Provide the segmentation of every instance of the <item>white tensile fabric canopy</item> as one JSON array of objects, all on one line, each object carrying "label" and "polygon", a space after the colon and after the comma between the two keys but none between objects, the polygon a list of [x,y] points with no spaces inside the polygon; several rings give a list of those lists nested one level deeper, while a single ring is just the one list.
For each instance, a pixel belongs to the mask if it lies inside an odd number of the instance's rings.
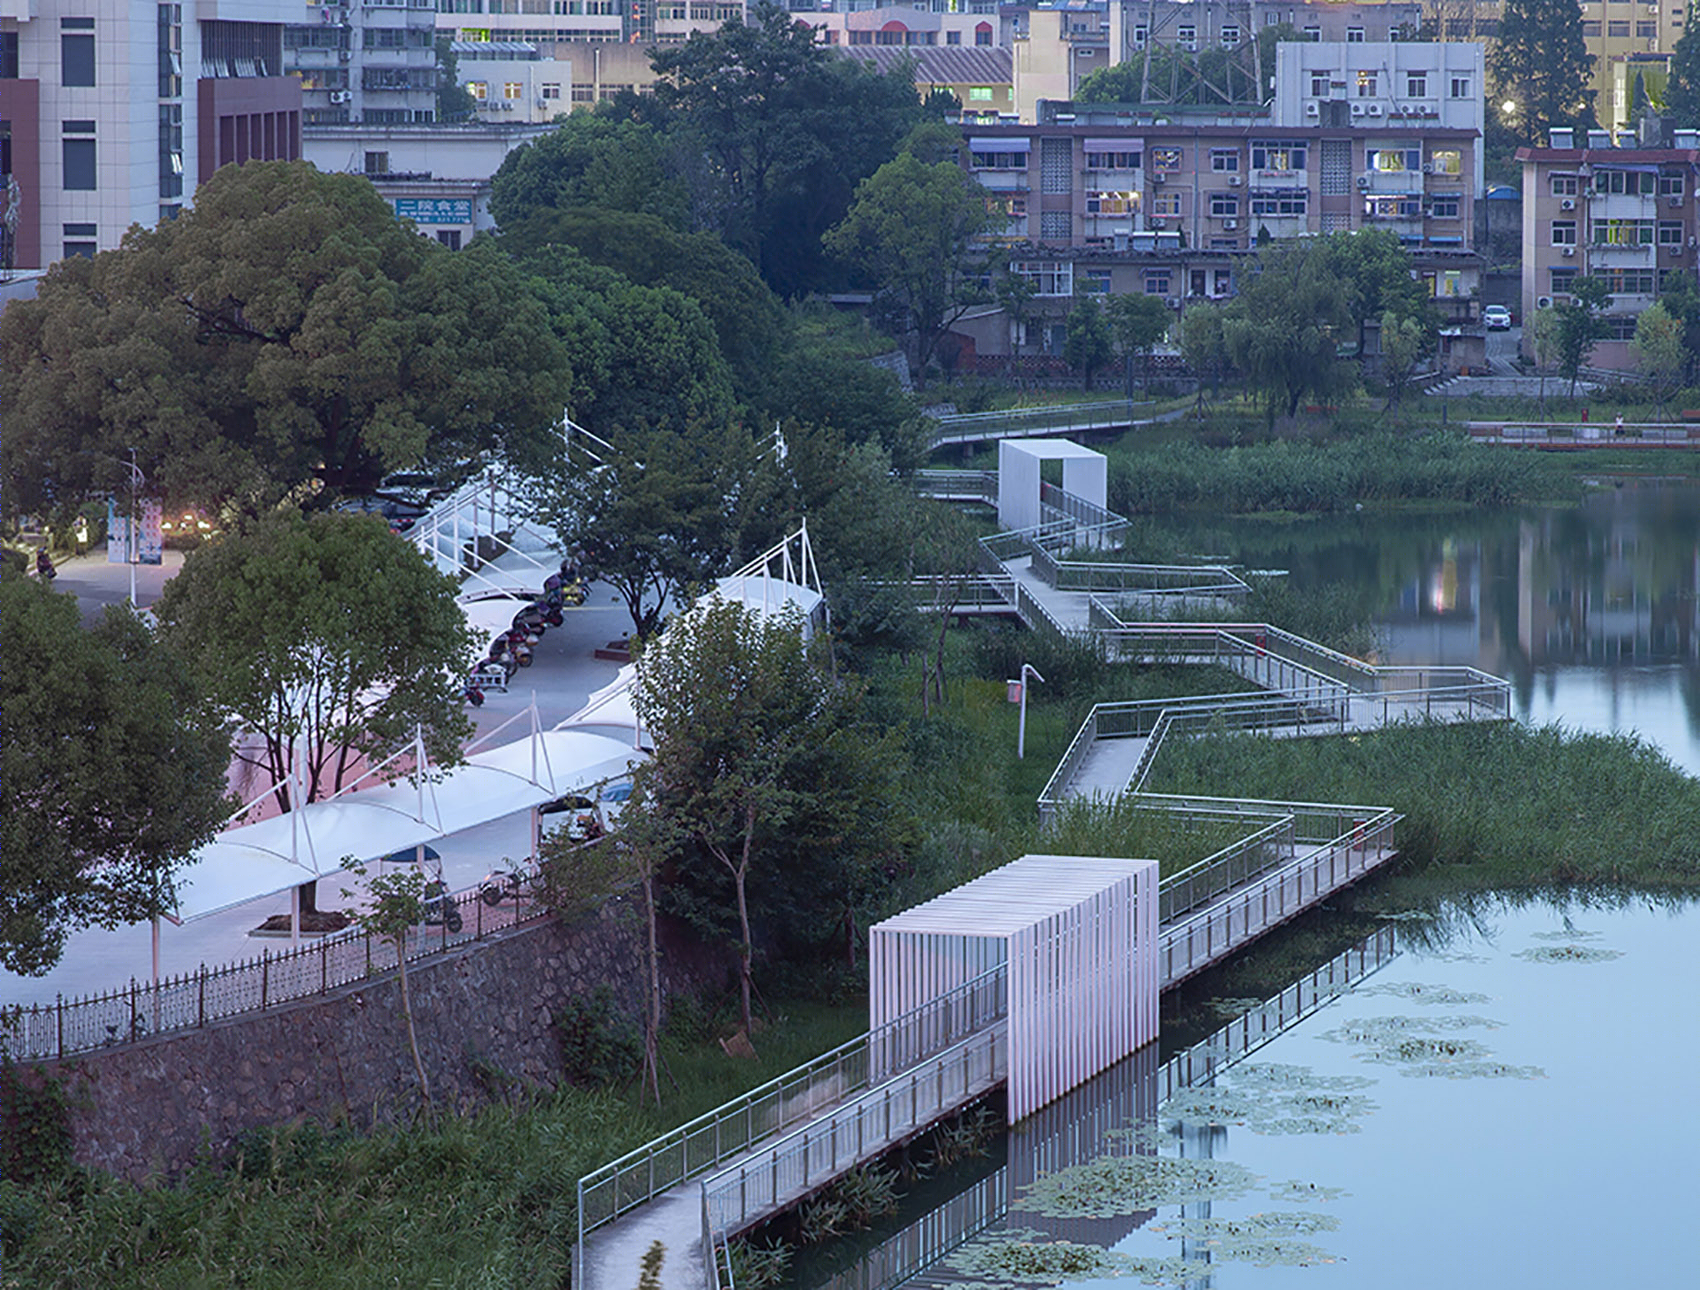
[{"label": "white tensile fabric canopy", "polygon": [[252,900],[283,893],[300,884],[339,871],[346,856],[364,862],[502,818],[628,773],[644,753],[619,740],[583,731],[546,731],[472,756],[463,766],[429,773],[422,783],[408,778],[317,803],[220,834],[174,875],[176,920],[201,918]]}]

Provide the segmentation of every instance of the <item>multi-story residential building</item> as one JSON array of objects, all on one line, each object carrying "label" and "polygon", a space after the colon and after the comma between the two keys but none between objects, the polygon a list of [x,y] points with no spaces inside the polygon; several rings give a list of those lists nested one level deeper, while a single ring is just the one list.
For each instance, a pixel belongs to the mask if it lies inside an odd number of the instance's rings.
[{"label": "multi-story residential building", "polygon": [[743,22],[746,11],[744,0],[482,0],[435,0],[438,30],[453,39],[467,41],[520,41],[536,45],[545,57],[567,58],[570,54],[553,46],[589,42],[627,43],[643,50],[653,45],[683,42],[695,30],[711,31],[728,22]]},{"label": "multi-story residential building", "polygon": [[541,56],[535,46],[517,42],[453,42],[451,48],[457,61],[458,79],[471,96],[479,119],[495,122],[547,122],[570,110],[572,86],[571,63]]},{"label": "multi-story residential building", "polygon": [[[1272,105],[1272,122],[1284,126],[1317,125],[1332,105],[1343,104],[1351,120],[1367,125],[1385,124],[1420,129],[1432,126],[1481,134],[1484,126],[1484,49],[1479,43],[1377,42],[1285,42],[1276,46],[1276,91]],[[1472,178],[1474,195],[1480,197],[1483,185],[1482,156],[1477,148]]]},{"label": "multi-story residential building", "polygon": [[942,12],[905,3],[881,6],[836,10],[822,9],[798,12],[798,20],[816,28],[827,45],[851,47],[1000,47],[1008,44],[1000,32],[1000,19],[996,12],[971,12],[966,8]]},{"label": "multi-story residential building", "polygon": [[[1444,316],[1459,322],[1473,320],[1482,262],[1471,246],[1479,131],[1423,118],[1388,120],[1352,116],[1346,103],[1330,104],[1320,120],[1305,126],[1277,125],[1265,115],[1230,116],[1064,103],[1043,105],[1039,124],[967,124],[963,163],[1007,213],[999,238],[1013,268],[1039,284],[1035,324],[1048,344],[1076,294],[1134,291],[1161,297],[1177,307],[1187,298],[1231,295],[1240,261],[1263,241],[1382,227],[1401,238]],[[999,352],[995,334],[977,338],[984,352]]]},{"label": "multi-story residential building", "polygon": [[[1638,317],[1677,274],[1695,277],[1700,234],[1693,194],[1700,175],[1700,131],[1675,131],[1673,147],[1642,148],[1630,132],[1593,131],[1578,139],[1576,131],[1554,129],[1547,148],[1520,148],[1516,155],[1523,168],[1522,318],[1567,297],[1577,277],[1604,278],[1609,290],[1608,337],[1596,344],[1588,361],[1595,367],[1629,371],[1634,365],[1628,347]],[[1524,353],[1532,358],[1532,328],[1524,327]]]},{"label": "multi-story residential building", "polygon": [[309,21],[288,26],[284,36],[285,69],[301,78],[306,123],[331,124],[366,121],[387,124],[429,123],[435,119],[437,79],[434,0],[325,0],[304,10]]},{"label": "multi-story residential building", "polygon": [[866,62],[878,73],[885,74],[908,62],[918,94],[924,98],[935,88],[951,92],[961,104],[964,117],[994,122],[1014,115],[1013,77],[1011,51],[1006,47],[957,47],[853,46],[841,49],[844,56]]},{"label": "multi-story residential building", "polygon": [[37,269],[62,257],[113,249],[132,224],[151,226],[189,205],[195,186],[225,162],[300,157],[301,95],[299,83],[282,71],[283,12],[274,0],[202,0],[196,5],[115,0],[0,0],[0,191],[6,207],[0,226],[0,267]]}]

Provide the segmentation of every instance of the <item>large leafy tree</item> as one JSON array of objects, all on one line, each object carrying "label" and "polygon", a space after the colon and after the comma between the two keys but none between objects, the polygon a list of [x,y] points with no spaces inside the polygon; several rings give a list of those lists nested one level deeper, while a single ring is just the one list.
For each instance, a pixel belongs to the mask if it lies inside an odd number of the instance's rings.
[{"label": "large leafy tree", "polygon": [[1327,241],[1331,267],[1346,288],[1346,307],[1357,332],[1358,348],[1362,352],[1368,322],[1381,319],[1388,310],[1413,321],[1421,328],[1433,328],[1432,305],[1421,283],[1414,277],[1412,257],[1394,233],[1386,229],[1369,228],[1331,236]]},{"label": "large leafy tree", "polygon": [[1068,317],[1063,356],[1067,362],[1082,373],[1086,389],[1091,391],[1094,375],[1114,354],[1113,335],[1103,307],[1093,294],[1078,297]]},{"label": "large leafy tree", "polygon": [[1700,27],[1690,26],[1675,44],[1663,100],[1663,110],[1675,128],[1691,129],[1700,127]]},{"label": "large leafy tree", "polygon": [[322,174],[302,162],[227,166],[199,189],[194,209],[151,230],[132,229],[118,251],[63,261],[50,272],[35,300],[16,304],[0,322],[0,394],[8,418],[2,459],[7,503],[28,511],[70,505],[127,477],[117,460],[133,449],[152,487],[172,503],[233,504],[256,512],[294,491],[366,491],[390,471],[429,461],[449,468],[494,454],[525,467],[549,455],[567,385],[568,361],[516,271],[495,252],[452,253],[412,232],[362,177]]},{"label": "large leafy tree", "polygon": [[881,167],[859,186],[846,218],[826,235],[825,245],[834,254],[858,266],[879,289],[915,336],[917,367],[924,374],[947,328],[983,295],[979,285],[984,258],[975,253],[975,243],[991,221],[985,192],[953,162],[928,164],[907,151]]},{"label": "large leafy tree", "polygon": [[[236,755],[271,778],[279,806],[289,810],[342,789],[361,760],[389,753],[420,730],[433,760],[453,764],[471,727],[464,713],[464,677],[473,644],[451,579],[432,569],[418,551],[375,517],[336,512],[308,514],[283,510],[192,552],[156,606],[165,640],[186,662],[209,698],[258,741]],[[286,781],[292,770],[299,775],[300,791],[292,794]]]},{"label": "large leafy tree", "polygon": [[1576,279],[1571,286],[1569,298],[1556,303],[1550,311],[1557,317],[1553,338],[1555,360],[1561,376],[1569,381],[1569,397],[1573,398],[1580,371],[1597,341],[1605,337],[1608,329],[1600,314],[1609,301],[1609,287],[1604,279],[1590,276]]},{"label": "large leafy tree", "polygon": [[750,9],[746,22],[694,34],[684,44],[656,49],[650,61],[662,78],[654,97],[670,128],[690,136],[708,159],[723,196],[711,226],[756,263],[773,289],[787,296],[828,284],[828,266],[822,261],[819,237],[842,218],[856,185],[895,153],[899,143],[924,117],[911,77],[901,72],[879,75],[866,63],[834,54],[816,43],[814,31],[777,4],[764,3]]},{"label": "large leafy tree", "polygon": [[[1595,119],[1591,88],[1594,66],[1583,38],[1581,8],[1570,0],[1505,0],[1497,35],[1489,47],[1486,60],[1495,119],[1505,121],[1524,142],[1543,141],[1552,126],[1589,126]],[[1515,105],[1508,115],[1500,106],[1507,102]]]},{"label": "large leafy tree", "polygon": [[490,212],[505,232],[516,222],[543,211],[590,207],[654,217],[675,230],[684,229],[689,213],[689,192],[673,171],[667,140],[649,123],[617,118],[606,112],[580,112],[565,117],[552,132],[506,155],[492,180]]},{"label": "large leafy tree", "polygon": [[59,960],[67,933],[85,926],[113,927],[147,918],[167,906],[171,872],[216,831],[229,809],[223,794],[231,741],[176,661],[127,608],[111,608],[91,630],[82,626],[76,601],[19,576],[0,578],[0,642],[7,664],[0,672],[0,714],[5,730],[0,788],[0,843],[6,859],[0,890],[0,965],[16,973],[43,973]]},{"label": "large leafy tree", "polygon": [[1141,354],[1146,355],[1146,384],[1149,388],[1149,358],[1151,350],[1167,333],[1176,319],[1159,298],[1141,293],[1129,293],[1112,297],[1107,303],[1105,312],[1112,340],[1124,361],[1125,394],[1131,400],[1133,392],[1133,358]]},{"label": "large leafy tree", "polygon": [[1338,382],[1338,342],[1350,322],[1347,287],[1334,272],[1326,244],[1300,241],[1266,246],[1259,253],[1257,266],[1240,276],[1240,293],[1224,310],[1223,338],[1233,363],[1263,395],[1270,425],[1278,414],[1293,416],[1305,395],[1326,396]]}]

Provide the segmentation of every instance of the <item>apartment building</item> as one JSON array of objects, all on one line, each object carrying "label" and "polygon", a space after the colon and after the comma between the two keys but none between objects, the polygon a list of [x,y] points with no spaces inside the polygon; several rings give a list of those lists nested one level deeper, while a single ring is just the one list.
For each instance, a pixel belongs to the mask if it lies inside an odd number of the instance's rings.
[{"label": "apartment building", "polygon": [[536,0],[435,0],[437,30],[457,41],[518,41],[536,45],[545,57],[569,57],[568,52],[552,48],[559,44],[624,43],[645,49],[652,45],[683,42],[695,30],[711,31],[728,22],[743,22],[747,6],[742,0]]},{"label": "apartment building", "polygon": [[[998,235],[1014,270],[1032,277],[1039,289],[1036,325],[1049,345],[1076,294],[1138,292],[1161,297],[1178,309],[1186,299],[1233,295],[1239,262],[1262,241],[1374,228],[1388,229],[1403,241],[1443,315],[1455,323],[1474,320],[1482,264],[1472,245],[1479,131],[1425,119],[1356,118],[1342,102],[1310,126],[1278,125],[1267,116],[1219,116],[1073,104],[1042,104],[1041,123],[966,124],[963,163],[1006,214]],[[983,352],[998,353],[996,335],[976,338]]]},{"label": "apartment building", "polygon": [[0,192],[6,208],[0,221],[0,269],[38,269],[63,257],[115,248],[132,223],[149,227],[189,205],[195,186],[228,161],[299,158],[301,145],[300,83],[283,72],[282,46],[285,10],[272,0],[203,0],[197,5],[116,0],[0,0]]},{"label": "apartment building", "polygon": [[[1630,370],[1635,366],[1628,347],[1639,314],[1652,304],[1674,275],[1695,276],[1700,237],[1693,194],[1700,175],[1700,131],[1675,131],[1672,147],[1641,147],[1631,132],[1592,131],[1579,138],[1577,131],[1551,130],[1548,147],[1518,149],[1523,175],[1522,317],[1566,298],[1575,279],[1584,276],[1606,279],[1610,295],[1605,316],[1611,331],[1593,350],[1589,363],[1605,369]],[[1532,358],[1532,328],[1523,329],[1524,353]]]},{"label": "apartment building", "polygon": [[296,20],[284,33],[285,70],[301,78],[305,122],[310,125],[368,122],[383,124],[425,124],[435,120],[437,78],[434,0],[323,0],[305,8],[306,22]]},{"label": "apartment building", "polygon": [[796,11],[798,20],[818,29],[825,44],[846,47],[907,47],[911,48],[1006,47],[1008,42],[1000,30],[1000,20],[995,6],[988,11],[972,12],[965,6],[953,11],[936,10],[906,3],[844,10],[817,9]]},{"label": "apartment building", "polygon": [[570,62],[542,57],[536,46],[518,42],[492,41],[488,42],[453,42],[450,47],[457,61],[458,79],[474,102],[477,119],[494,122],[547,122],[571,109],[572,71]]}]

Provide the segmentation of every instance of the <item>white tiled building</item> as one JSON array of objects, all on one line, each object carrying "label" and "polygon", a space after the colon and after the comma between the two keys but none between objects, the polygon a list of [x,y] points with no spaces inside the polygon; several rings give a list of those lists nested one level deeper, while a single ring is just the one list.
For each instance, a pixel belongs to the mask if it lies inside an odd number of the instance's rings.
[{"label": "white tiled building", "polygon": [[300,155],[300,88],[281,66],[284,7],[275,0],[203,0],[189,5],[141,0],[0,0],[0,193],[7,193],[0,267],[35,268],[67,256],[115,248],[131,224],[151,226],[190,203],[195,186],[222,164],[253,159],[294,159]]},{"label": "white tiled building", "polygon": [[294,10],[294,21],[284,35],[286,69],[301,77],[307,124],[366,122],[382,124],[426,124],[435,120],[437,77],[435,46],[436,22],[434,0],[323,0]]}]

